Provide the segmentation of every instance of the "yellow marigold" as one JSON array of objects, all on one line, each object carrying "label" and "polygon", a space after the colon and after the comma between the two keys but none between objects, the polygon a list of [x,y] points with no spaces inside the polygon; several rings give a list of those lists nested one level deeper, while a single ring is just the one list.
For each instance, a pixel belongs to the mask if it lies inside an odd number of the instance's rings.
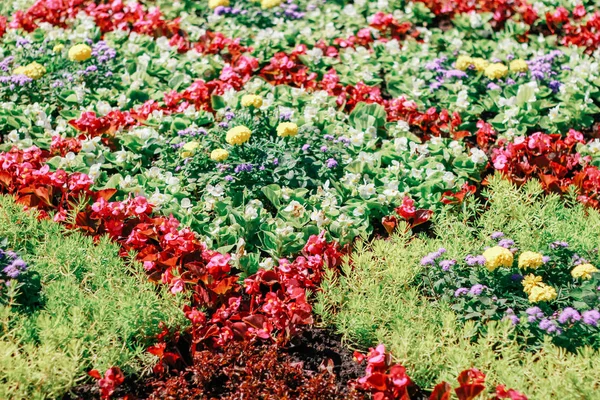
[{"label": "yellow marigold", "polygon": [[261,8],[264,9],[269,9],[280,5],[281,1],[282,0],[261,0]]},{"label": "yellow marigold", "polygon": [[72,61],[76,61],[80,62],[88,60],[92,55],[92,49],[88,45],[82,44],[77,44],[69,49],[68,54],[68,58]]},{"label": "yellow marigold", "polygon": [[209,8],[214,9],[220,6],[226,7],[230,5],[230,4],[229,0],[209,0],[208,3]]},{"label": "yellow marigold", "polygon": [[472,64],[475,67],[476,71],[481,72],[485,70],[489,65],[489,62],[486,60],[482,58],[473,58],[472,60]]},{"label": "yellow marigold", "polygon": [[522,283],[524,290],[525,293],[530,294],[533,288],[538,286],[543,285],[541,276],[536,276],[532,274],[528,274],[523,278]]},{"label": "yellow marigold", "polygon": [[200,143],[196,141],[191,141],[187,143],[182,147],[183,151],[181,154],[182,158],[187,158],[193,156],[198,148],[200,147]]},{"label": "yellow marigold", "polygon": [[577,266],[571,271],[571,275],[575,278],[580,278],[586,280],[592,279],[591,278],[593,273],[600,271],[594,266],[591,264],[587,263],[585,264],[581,264]]},{"label": "yellow marigold", "polygon": [[524,60],[520,59],[516,59],[510,62],[510,71],[520,73],[529,71],[528,70],[528,66],[526,62]]},{"label": "yellow marigold", "polygon": [[259,108],[263,105],[263,100],[261,96],[255,95],[244,95],[241,100],[241,105],[244,107],[248,107],[252,106],[255,108]]},{"label": "yellow marigold", "polygon": [[53,51],[54,53],[58,53],[62,51],[64,49],[64,45],[62,44],[58,44],[53,47]]},{"label": "yellow marigold", "polygon": [[241,125],[233,128],[228,131],[226,135],[226,141],[231,145],[240,145],[246,142],[250,139],[252,133],[250,129],[245,126]]},{"label": "yellow marigold", "polygon": [[531,292],[529,294],[529,301],[532,303],[536,303],[542,301],[549,301],[554,300],[557,296],[557,292],[553,287],[543,284],[541,284],[532,288]]},{"label": "yellow marigold", "polygon": [[229,156],[229,152],[224,149],[220,148],[212,151],[210,157],[213,161],[217,161],[218,162],[226,160]]},{"label": "yellow marigold", "polygon": [[277,127],[277,135],[281,137],[292,137],[298,134],[298,127],[295,123],[289,122],[281,122]]},{"label": "yellow marigold", "polygon": [[485,69],[484,74],[490,79],[498,79],[502,78],[506,76],[508,72],[508,67],[501,63],[495,63],[488,65]]},{"label": "yellow marigold", "polygon": [[13,71],[13,75],[25,75],[30,78],[36,80],[40,78],[45,75],[46,71],[44,66],[36,62],[33,62],[25,66],[21,66],[17,68]]},{"label": "yellow marigold", "polygon": [[520,269],[536,269],[543,264],[543,258],[542,254],[530,251],[524,251],[520,256],[518,261],[518,265]]},{"label": "yellow marigold", "polygon": [[495,246],[488,249],[482,254],[486,261],[485,264],[489,271],[493,271],[500,267],[511,267],[513,262],[513,255],[511,251],[503,247],[499,246]]},{"label": "yellow marigold", "polygon": [[462,55],[457,58],[456,64],[456,68],[463,71],[467,70],[472,64],[473,66],[473,60],[471,57]]}]

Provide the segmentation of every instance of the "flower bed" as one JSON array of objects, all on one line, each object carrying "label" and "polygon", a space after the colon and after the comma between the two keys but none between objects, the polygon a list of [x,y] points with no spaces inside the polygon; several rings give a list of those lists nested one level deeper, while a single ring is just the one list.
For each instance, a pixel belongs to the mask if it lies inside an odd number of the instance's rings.
[{"label": "flower bed", "polygon": [[[169,290],[190,325],[185,330],[154,324],[140,340],[154,361],[152,371],[90,362],[87,380],[72,393],[105,397],[135,394],[142,396],[232,396],[237,387],[266,396],[318,398],[318,386],[331,398],[372,395],[381,399],[449,396],[450,385],[438,380],[459,381],[456,397],[521,398],[520,392],[542,393],[530,382],[511,379],[489,363],[455,363],[452,371],[425,363],[428,370],[421,371],[396,343],[396,334],[379,336],[362,323],[338,319],[346,312],[334,299],[336,280],[352,279],[352,261],[357,240],[383,239],[396,235],[428,235],[446,240],[428,253],[411,252],[410,262],[423,263],[406,285],[418,285],[414,305],[428,300],[455,318],[454,333],[473,328],[474,353],[500,320],[510,319],[506,339],[534,354],[548,341],[570,351],[597,346],[597,246],[548,233],[546,226],[540,226],[542,240],[533,242],[504,228],[460,252],[445,253],[457,239],[439,233],[448,221],[484,221],[487,203],[479,203],[495,174],[521,186],[541,181],[541,190],[562,195],[552,200],[592,215],[598,206],[600,86],[598,12],[593,1],[425,1],[333,2],[301,0],[243,2],[228,0],[167,2],[157,1],[30,0],[0,5],[0,188],[27,209],[38,209],[39,217],[83,233],[100,243],[106,235],[119,247],[121,257],[143,264],[143,277]],[[341,356],[298,362],[292,344],[321,322],[329,322],[368,353],[365,375],[361,379]],[[263,382],[277,362],[286,366],[271,387]],[[246,359],[258,368],[238,376],[236,359]],[[415,373],[392,361],[378,341],[391,345],[397,360],[415,369]],[[202,381],[198,376],[207,368],[214,374]],[[36,280],[24,280],[22,288],[36,287]],[[217,394],[214,382],[227,381]],[[16,276],[17,266],[2,273]],[[484,391],[484,372],[491,376]]]}]

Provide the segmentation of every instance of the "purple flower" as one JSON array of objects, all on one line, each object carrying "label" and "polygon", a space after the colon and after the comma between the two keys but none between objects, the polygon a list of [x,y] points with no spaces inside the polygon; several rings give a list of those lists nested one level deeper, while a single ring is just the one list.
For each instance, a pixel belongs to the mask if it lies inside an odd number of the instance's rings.
[{"label": "purple flower", "polygon": [[559,247],[567,248],[569,246],[567,242],[561,241],[555,241],[549,246],[553,249],[555,249]]},{"label": "purple flower", "polygon": [[482,293],[484,289],[487,289],[487,286],[481,284],[477,284],[473,286],[472,286],[470,290],[469,289],[469,294],[473,296],[478,296]]},{"label": "purple flower", "polygon": [[491,82],[487,85],[487,89],[490,90],[501,90],[501,87],[493,82]]},{"label": "purple flower", "polygon": [[486,258],[481,255],[475,256],[471,255],[467,255],[465,258],[466,263],[470,266],[479,265],[483,266],[484,264],[485,266],[485,259]]},{"label": "purple flower", "polygon": [[557,321],[563,324],[579,321],[582,318],[578,311],[571,307],[566,307],[560,314]]},{"label": "purple flower", "polygon": [[288,110],[286,110],[280,112],[280,117],[279,115],[280,120],[284,121],[288,121],[290,120],[292,115],[292,111]]},{"label": "purple flower", "polygon": [[275,158],[273,161],[273,165],[277,166],[278,164],[279,166],[279,162],[278,158]]},{"label": "purple flower", "polygon": [[466,288],[459,288],[454,292],[454,296],[457,297],[459,297],[468,293],[470,291]]},{"label": "purple flower", "polygon": [[544,314],[540,308],[536,306],[535,307],[531,307],[526,310],[526,312],[528,315],[528,322],[531,323],[535,322],[540,319],[544,318]]},{"label": "purple flower", "polygon": [[324,139],[327,140],[331,141],[334,140],[334,136],[329,134],[325,134],[327,135],[324,135]]},{"label": "purple flower", "polygon": [[435,263],[435,258],[430,254],[428,254],[421,259],[421,262],[420,262],[422,266],[430,265],[434,265]]},{"label": "purple flower", "polygon": [[308,151],[310,148],[310,144],[304,144],[301,149],[303,150],[301,151]]},{"label": "purple flower", "polygon": [[599,319],[600,321],[600,312],[597,310],[590,310],[582,313],[583,321],[585,324],[590,325],[596,327],[598,324]]},{"label": "purple flower", "polygon": [[508,308],[505,313],[506,314],[505,318],[509,319],[513,325],[517,325],[520,321],[519,317],[515,315],[515,314],[512,308]]},{"label": "purple flower", "polygon": [[330,168],[336,168],[334,167],[338,166],[338,162],[334,159],[333,158],[329,158],[326,163],[327,167]]},{"label": "purple flower", "polygon": [[491,239],[496,240],[501,238],[504,237],[504,233],[499,231],[498,231],[496,232],[495,232],[490,235]]},{"label": "purple flower", "polygon": [[328,150],[327,146],[322,146],[320,149],[320,151],[325,153],[325,152],[329,151]]},{"label": "purple flower", "polygon": [[556,80],[552,80],[548,85],[548,87],[553,91],[551,92],[556,93],[560,91],[560,87],[562,86],[561,82],[560,82]]},{"label": "purple flower", "polygon": [[454,69],[446,72],[445,75],[446,78],[463,78],[467,77],[467,74],[463,71]]},{"label": "purple flower", "polygon": [[503,239],[499,241],[498,245],[505,248],[509,248],[514,245],[514,241],[510,239]]},{"label": "purple flower", "polygon": [[234,180],[233,176],[229,175],[226,175],[224,179],[229,182],[233,181]]},{"label": "purple flower", "polygon": [[456,260],[442,260],[440,263],[440,265],[443,271],[447,271],[453,266],[456,264]]}]

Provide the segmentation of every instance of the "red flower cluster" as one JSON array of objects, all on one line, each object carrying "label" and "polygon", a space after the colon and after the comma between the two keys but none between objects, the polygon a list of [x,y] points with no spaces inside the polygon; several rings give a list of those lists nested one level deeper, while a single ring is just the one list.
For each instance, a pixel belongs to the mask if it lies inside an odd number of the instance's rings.
[{"label": "red flower cluster", "polygon": [[369,355],[365,356],[355,351],[355,358],[360,364],[366,357],[367,363],[365,376],[361,378],[355,383],[360,389],[365,390],[373,394],[373,400],[392,400],[396,399],[403,400],[410,400],[409,389],[413,383],[406,373],[406,369],[402,366],[398,364],[392,364],[391,354],[386,353],[384,344],[380,344],[374,349],[370,349]]},{"label": "red flower cluster", "polygon": [[[471,368],[460,373],[457,379],[460,386],[454,389],[458,400],[472,400],[478,397],[485,389],[485,374],[475,368]],[[491,400],[509,399],[514,400],[528,400],[525,395],[513,389],[506,390],[505,385],[498,385],[492,395]],[[446,382],[442,382],[434,388],[429,400],[446,400],[451,398],[452,386]]]},{"label": "red flower cluster", "polygon": [[[388,39],[404,40],[408,34],[416,38],[420,34],[416,29],[411,33],[412,24],[408,22],[401,23],[394,18],[392,14],[387,14],[380,11],[372,16],[372,20],[370,22],[370,26],[381,32],[383,38]],[[368,28],[364,30],[368,32]],[[362,29],[359,34],[363,31]]]},{"label": "red flower cluster", "polygon": [[600,12],[596,12],[588,17],[587,21],[581,21],[586,15],[586,11],[584,6],[580,4],[573,9],[572,13],[563,7],[559,7],[552,13],[546,13],[546,22],[548,27],[552,33],[557,33],[561,38],[562,45],[574,45],[587,48],[585,49],[591,53],[600,46]]},{"label": "red flower cluster", "polygon": [[28,32],[32,32],[37,28],[39,23],[48,23],[65,28],[67,19],[75,17],[87,0],[37,0],[29,9],[24,12],[20,10],[15,12],[13,19],[9,24],[9,28],[17,29],[21,28]]},{"label": "red flower cluster", "polygon": [[530,25],[534,23],[538,17],[537,13],[531,4],[526,0],[465,0],[461,1],[449,0],[417,0],[423,3],[437,16],[447,16],[451,17],[457,14],[463,13],[478,12],[478,13],[489,12],[493,13],[493,21],[498,28],[502,23],[516,14],[520,14],[524,21]]},{"label": "red flower cluster", "polygon": [[[425,209],[417,209],[414,205],[414,200],[407,196],[405,196],[401,205],[395,209],[395,212],[408,223],[408,229],[411,229],[428,221],[433,214],[433,211]],[[392,215],[383,218],[382,223],[388,234],[392,234],[398,225],[398,221],[396,217]]]},{"label": "red flower cluster", "polygon": [[600,172],[597,167],[588,165],[589,157],[582,157],[576,150],[576,143],[585,143],[583,134],[571,129],[565,138],[558,134],[546,134],[538,132],[526,138],[518,138],[513,142],[498,141],[499,147],[492,149],[492,162],[495,169],[503,172],[513,182],[520,184],[532,178],[538,178],[546,190],[561,193],[565,193],[570,185],[576,185],[581,191],[581,201],[594,207],[599,207],[600,177]]},{"label": "red flower cluster", "polygon": [[101,396],[102,399],[110,399],[116,388],[124,383],[125,379],[124,375],[121,370],[117,367],[110,367],[105,373],[103,378],[99,371],[94,369],[88,372],[88,375],[96,379],[100,388]]}]

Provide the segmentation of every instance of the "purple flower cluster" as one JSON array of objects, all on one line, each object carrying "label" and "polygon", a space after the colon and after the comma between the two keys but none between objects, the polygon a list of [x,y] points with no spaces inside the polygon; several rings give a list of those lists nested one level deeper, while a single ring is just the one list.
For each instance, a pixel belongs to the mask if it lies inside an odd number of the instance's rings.
[{"label": "purple flower cluster", "polygon": [[449,271],[451,267],[452,267],[456,264],[456,260],[443,260],[440,262],[440,266],[443,271]]},{"label": "purple flower cluster", "polygon": [[476,284],[469,288],[462,287],[455,290],[454,295],[455,297],[459,297],[468,294],[474,297],[477,296],[481,295],[485,289],[488,289],[488,287],[484,285],[480,284]]},{"label": "purple flower cluster", "polygon": [[[28,266],[15,252],[11,251],[4,251],[0,249],[0,261],[3,266],[2,272],[4,276],[2,280],[6,280],[6,278],[15,279],[19,277],[19,275],[27,270]],[[8,285],[8,282],[5,283]]]},{"label": "purple flower cluster", "polygon": [[559,323],[564,324],[573,323],[578,321],[581,320],[581,316],[579,312],[573,308],[571,307],[566,307],[560,314],[557,319]]},{"label": "purple flower cluster", "polygon": [[253,165],[248,163],[243,163],[238,165],[237,165],[234,170],[235,173],[247,172],[251,172],[253,169]]},{"label": "purple flower cluster", "polygon": [[558,57],[562,56],[564,54],[559,50],[554,50],[547,54],[536,57],[528,62],[529,69],[533,78],[537,80],[541,80],[549,78],[557,74],[556,72],[552,70],[554,60]]},{"label": "purple flower cluster", "polygon": [[297,4],[293,3],[293,0],[289,0],[286,2],[282,2],[280,5],[282,11],[277,10],[274,14],[279,17],[282,16],[288,19],[296,20],[297,19],[302,19],[305,15],[305,13],[301,11]]},{"label": "purple flower cluster", "polygon": [[188,136],[193,137],[201,135],[206,135],[207,131],[203,128],[196,128],[190,127],[183,130],[181,130],[177,132],[178,136]]},{"label": "purple flower cluster", "polygon": [[499,247],[510,248],[516,243],[513,240],[509,239],[503,239],[498,242]]},{"label": "purple flower cluster", "polygon": [[479,255],[475,256],[468,254],[465,258],[465,262],[470,266],[478,265],[482,266],[485,265],[486,260],[484,256],[483,255]]},{"label": "purple flower cluster", "polygon": [[9,72],[11,68],[10,67],[10,63],[11,65],[14,59],[14,57],[13,56],[9,56],[0,62],[0,70],[4,71],[5,72]]},{"label": "purple flower cluster", "polygon": [[528,315],[528,322],[531,323],[535,322],[541,319],[545,316],[543,312],[540,308],[536,306],[537,307],[531,307],[526,310],[526,314]]},{"label": "purple flower cluster", "polygon": [[545,331],[549,334],[556,333],[556,334],[560,334],[562,333],[562,329],[557,325],[556,321],[547,318],[543,318],[539,323],[539,328]]},{"label": "purple flower cluster", "polygon": [[243,15],[247,14],[248,10],[243,10],[239,8],[226,7],[222,6],[219,6],[215,8],[214,13],[217,15]]},{"label": "purple flower cluster", "polygon": [[512,308],[508,308],[505,313],[505,318],[510,320],[513,325],[517,325],[520,321],[519,317],[515,314],[513,309]]},{"label": "purple flower cluster", "polygon": [[332,168],[334,168],[338,166],[338,162],[334,159],[333,158],[329,158],[326,162],[327,167],[331,169]]},{"label": "purple flower cluster", "polygon": [[504,233],[502,232],[499,231],[492,233],[490,236],[491,239],[496,240],[500,239],[500,238],[504,237]]},{"label": "purple flower cluster", "polygon": [[23,86],[33,81],[33,80],[25,75],[20,74],[18,75],[4,76],[0,76],[0,83],[3,84],[8,84],[11,90],[14,90],[16,86],[22,87]]},{"label": "purple flower cluster", "polygon": [[594,309],[595,310],[589,310],[582,313],[582,318],[584,323],[592,326],[597,327],[600,319],[600,313],[599,311]]},{"label": "purple flower cluster", "polygon": [[556,241],[551,244],[550,243],[550,248],[555,249],[560,247],[565,248],[566,248],[569,246],[567,242],[561,241]]},{"label": "purple flower cluster", "polygon": [[441,248],[436,251],[428,254],[421,259],[421,265],[425,266],[428,265],[435,265],[435,260],[438,258],[447,251],[445,248]]},{"label": "purple flower cluster", "polygon": [[112,48],[104,41],[100,41],[93,45],[92,50],[92,56],[96,58],[99,63],[105,63],[112,59],[113,59],[117,56],[117,52]]}]

